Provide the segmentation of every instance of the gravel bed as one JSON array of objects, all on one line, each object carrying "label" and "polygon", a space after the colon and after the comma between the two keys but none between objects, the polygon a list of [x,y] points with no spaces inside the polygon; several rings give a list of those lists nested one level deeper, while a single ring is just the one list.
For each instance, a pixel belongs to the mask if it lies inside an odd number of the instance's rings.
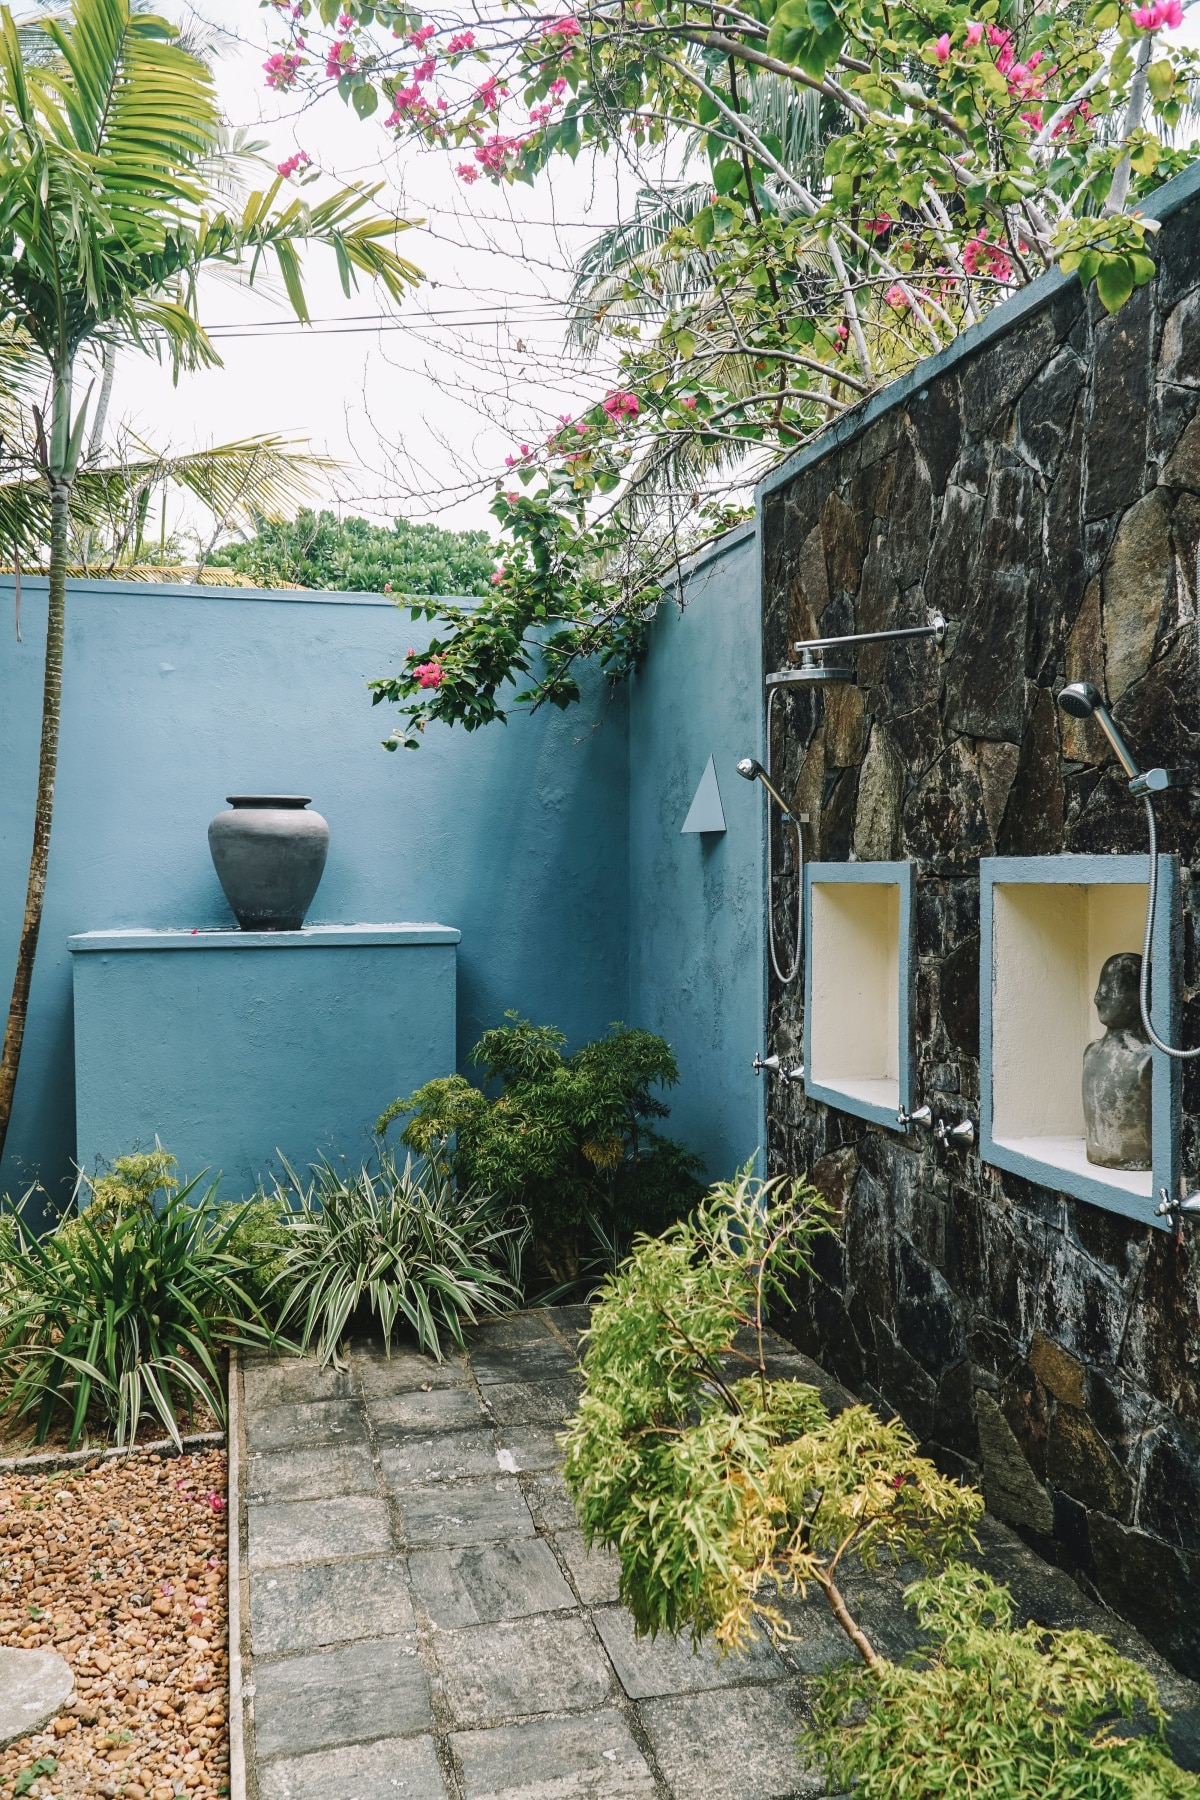
[{"label": "gravel bed", "polygon": [[179,1457],[138,1454],[83,1470],[0,1476],[0,1645],[18,1648],[52,1647],[67,1660],[77,1680],[74,1702],[45,1730],[0,1751],[0,1798],[26,1793],[35,1797],[126,1796],[128,1800],[215,1800],[229,1789],[228,1724],[226,1454],[213,1450]]}]

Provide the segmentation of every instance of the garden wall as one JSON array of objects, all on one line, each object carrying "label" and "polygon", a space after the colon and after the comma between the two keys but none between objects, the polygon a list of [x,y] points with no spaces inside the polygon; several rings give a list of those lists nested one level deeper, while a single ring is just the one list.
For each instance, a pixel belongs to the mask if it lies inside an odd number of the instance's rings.
[{"label": "garden wall", "polygon": [[[434,728],[418,753],[382,751],[391,709],[370,707],[363,681],[387,671],[423,631],[382,597],[75,582],[69,593],[62,736],[48,889],[26,1041],[0,1189],[16,1193],[34,1173],[55,1189],[68,1179],[75,1149],[70,934],[119,927],[181,928],[234,925],[209,857],[205,828],[230,791],[309,793],[332,827],[328,865],[309,917],[311,923],[436,921],[460,928],[457,1037],[460,1064],[482,1031],[510,1008],[561,1027],[576,1044],[625,1014],[628,1006],[627,697],[595,683],[583,705],[564,714],[551,709],[472,735]],[[33,815],[45,626],[45,582],[24,581],[20,644],[14,640],[11,579],[0,592],[0,956],[5,1007],[19,932]],[[303,1052],[279,1043],[281,1062]]]},{"label": "garden wall", "polygon": [[[763,798],[759,785],[748,786],[734,771],[739,758],[761,754],[759,557],[756,530],[752,524],[735,530],[686,570],[681,585],[685,605],[665,602],[655,622],[648,653],[630,685],[630,1019],[665,1036],[676,1051],[681,1075],[668,1128],[705,1157],[711,1178],[723,1177],[765,1145],[763,1090],[749,1066],[761,1046],[765,1005],[762,892]],[[712,755],[727,830],[684,834],[681,829]]]},{"label": "garden wall", "polygon": [[[433,726],[418,753],[382,751],[390,709],[370,707],[363,681],[386,670],[422,633],[384,597],[72,582],[68,602],[63,724],[48,891],[14,1117],[0,1177],[0,1192],[18,1193],[35,1175],[61,1195],[76,1151],[70,935],[89,931],[233,926],[207,850],[206,825],[230,791],[307,792],[331,823],[330,856],[309,923],[436,921],[459,928],[457,1045],[460,1067],[480,1033],[510,1008],[562,1027],[574,1046],[620,1019],[665,1033],[682,1067],[668,1128],[704,1155],[713,1176],[727,1173],[763,1141],[762,1094],[749,1069],[765,1009],[759,934],[761,799],[731,773],[734,760],[757,747],[759,626],[756,541],[752,527],[734,534],[683,574],[688,608],[665,604],[652,630],[649,657],[629,691],[592,683],[582,705],[563,714],[551,708],[472,735]],[[5,1004],[20,929],[34,801],[45,626],[45,581],[23,581],[20,643],[15,640],[11,578],[0,582],[0,960]],[[730,825],[723,839],[679,835],[708,754],[715,752]],[[266,1085],[277,1088],[299,1047],[279,1042]]]},{"label": "garden wall", "polygon": [[[809,855],[835,862],[900,862],[915,866],[915,1098],[949,1121],[980,1118],[980,858],[1146,852],[1146,826],[1094,724],[1066,721],[1054,701],[1064,679],[1102,686],[1141,764],[1200,766],[1196,585],[1200,508],[1200,182],[1194,169],[1156,197],[1158,278],[1110,320],[1073,280],[1050,276],[787,465],[761,489],[765,670],[786,667],[794,639],[923,623],[930,608],[952,621],[943,657],[926,641],[859,652],[857,685],[793,691],[773,753],[786,793],[809,818]],[[810,1171],[836,1208],[840,1235],[820,1256],[820,1279],[798,1295],[795,1331],[803,1345],[848,1383],[897,1410],[945,1466],[982,1479],[991,1508],[1125,1616],[1193,1676],[1200,1674],[1200,1241],[1187,1223],[1182,1239],[989,1163],[977,1152],[872,1123],[775,1081],[768,1115],[771,1166]],[[1200,927],[1194,893],[1200,798],[1184,791],[1159,806],[1163,849],[1182,855],[1184,1042],[1200,1043]],[[800,989],[770,988],[770,1047],[799,1054],[804,1026]],[[1200,1171],[1200,1065],[1188,1064],[1183,1087],[1182,1170]],[[781,918],[794,898],[794,878],[780,887]]]}]

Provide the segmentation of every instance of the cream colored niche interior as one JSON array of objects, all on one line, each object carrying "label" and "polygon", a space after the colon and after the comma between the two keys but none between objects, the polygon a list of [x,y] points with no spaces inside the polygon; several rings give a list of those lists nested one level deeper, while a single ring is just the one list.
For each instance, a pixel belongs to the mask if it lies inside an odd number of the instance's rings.
[{"label": "cream colored niche interior", "polygon": [[900,961],[900,890],[896,883],[812,883],[809,952],[811,968],[810,1080],[853,1098],[896,1111],[900,1103],[899,977]]},{"label": "cream colored niche interior", "polygon": [[1144,884],[996,884],[993,903],[992,1014],[992,1135],[996,1142],[1022,1154],[1149,1199],[1153,1191],[1152,1173],[1109,1170],[1089,1162],[1085,1154],[1082,1096],[1082,1058],[1087,1043],[1104,1034],[1092,1001],[1101,967],[1108,956],[1121,951],[1142,952],[1147,890]]}]

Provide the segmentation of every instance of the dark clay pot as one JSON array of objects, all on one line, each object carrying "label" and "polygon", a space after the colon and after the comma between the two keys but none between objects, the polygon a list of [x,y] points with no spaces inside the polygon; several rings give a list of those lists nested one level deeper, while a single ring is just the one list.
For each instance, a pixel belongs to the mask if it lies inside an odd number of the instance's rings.
[{"label": "dark clay pot", "polygon": [[309,797],[235,795],[227,796],[231,809],[215,816],[207,829],[210,851],[221,885],[242,929],[250,931],[299,930],[324,872],[330,830],[323,816],[307,811]]}]

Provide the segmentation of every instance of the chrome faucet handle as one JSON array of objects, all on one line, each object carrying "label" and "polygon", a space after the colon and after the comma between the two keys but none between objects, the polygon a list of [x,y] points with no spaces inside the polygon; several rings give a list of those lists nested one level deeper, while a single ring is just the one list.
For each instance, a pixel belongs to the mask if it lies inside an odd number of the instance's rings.
[{"label": "chrome faucet handle", "polygon": [[1172,1219],[1177,1232],[1181,1228],[1183,1216],[1194,1217],[1200,1213],[1200,1190],[1172,1201],[1165,1186],[1160,1188],[1160,1201],[1155,1210],[1155,1217],[1166,1217]]},{"label": "chrome faucet handle", "polygon": [[926,1104],[910,1112],[901,1107],[897,1114],[897,1122],[901,1128],[906,1130],[914,1124],[928,1129],[933,1123],[931,1107]]},{"label": "chrome faucet handle", "polygon": [[797,1063],[791,1067],[781,1070],[784,1080],[790,1082],[804,1082],[805,1070],[803,1063]]},{"label": "chrome faucet handle", "polygon": [[935,1136],[938,1142],[944,1146],[967,1146],[974,1143],[975,1129],[971,1120],[966,1119],[951,1127],[944,1118],[939,1118],[935,1128]]},{"label": "chrome faucet handle", "polygon": [[756,1076],[764,1070],[772,1073],[780,1071],[781,1061],[779,1055],[770,1055],[765,1058],[757,1053],[751,1065]]}]

